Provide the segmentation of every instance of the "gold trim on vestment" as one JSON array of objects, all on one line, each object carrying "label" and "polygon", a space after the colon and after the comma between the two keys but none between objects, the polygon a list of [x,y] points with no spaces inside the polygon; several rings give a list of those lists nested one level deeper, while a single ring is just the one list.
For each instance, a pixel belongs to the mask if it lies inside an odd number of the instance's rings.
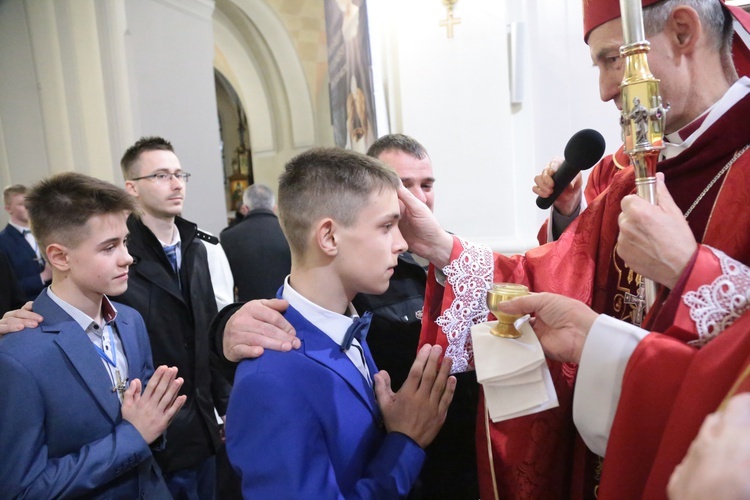
[{"label": "gold trim on vestment", "polygon": [[735,382],[732,387],[723,400],[720,405],[717,411],[723,411],[728,404],[729,400],[736,395],[736,392],[739,387],[750,375],[750,366],[749,364]]},{"label": "gold trim on vestment", "polygon": [[489,411],[485,402],[485,417],[486,439],[490,469],[495,500],[499,500],[499,496],[496,477],[494,464],[494,460],[492,448],[492,443],[490,434]]}]

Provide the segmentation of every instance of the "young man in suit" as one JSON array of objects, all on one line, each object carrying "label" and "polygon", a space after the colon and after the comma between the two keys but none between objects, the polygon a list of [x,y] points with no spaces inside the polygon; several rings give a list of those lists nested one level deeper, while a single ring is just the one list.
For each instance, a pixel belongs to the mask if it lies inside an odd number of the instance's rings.
[{"label": "young man in suit", "polygon": [[19,282],[27,300],[33,300],[37,297],[51,277],[51,270],[43,258],[43,253],[29,227],[29,220],[25,202],[27,187],[17,184],[5,188],[3,192],[5,210],[9,214],[10,222],[0,234],[0,252],[4,252],[12,264],[15,275]]},{"label": "young man in suit", "polygon": [[358,293],[384,293],[400,254],[407,249],[398,228],[399,206],[396,194],[400,178],[375,159],[339,149],[315,149],[290,160],[280,180],[279,205],[281,223],[292,250],[292,270],[279,295],[290,303],[284,317],[294,326],[303,347],[290,353],[272,352],[239,365],[228,413],[227,446],[230,459],[242,477],[243,495],[247,498],[333,498],[337,497],[388,498],[406,497],[417,478],[425,458],[424,448],[433,440],[443,423],[455,388],[455,377],[449,377],[450,361],[437,365],[440,350],[425,346],[420,352],[400,392],[393,394],[387,372],[378,372],[364,338],[371,315],[359,318],[350,301]]},{"label": "young man in suit", "polygon": [[126,191],[137,200],[141,211],[139,216],[131,215],[128,221],[129,236],[128,247],[136,262],[130,267],[128,290],[117,299],[140,312],[146,324],[155,362],[177,367],[185,380],[181,391],[189,399],[172,423],[165,448],[154,453],[174,498],[199,498],[203,500],[215,498],[215,456],[221,444],[220,429],[215,416],[214,408],[224,417],[231,387],[217,368],[216,357],[209,350],[208,327],[217,310],[203,239],[219,242],[216,238],[199,231],[195,224],[180,217],[190,174],[183,171],[171,144],[161,137],[146,137],[139,140],[124,153],[121,163]]},{"label": "young man in suit", "polygon": [[63,173],[37,184],[28,197],[32,226],[53,271],[52,285],[40,294],[33,306],[45,319],[37,328],[4,336],[0,342],[0,378],[5,386],[0,393],[0,477],[4,497],[53,498],[83,496],[90,498],[164,498],[168,491],[148,446],[159,438],[186,399],[177,395],[183,379],[175,379],[176,369],[162,366],[154,373],[148,339],[141,316],[131,308],[110,302],[105,294],[118,295],[128,287],[128,266],[133,262],[126,248],[128,213],[133,210],[132,200],[124,191],[108,183],[77,173]]}]

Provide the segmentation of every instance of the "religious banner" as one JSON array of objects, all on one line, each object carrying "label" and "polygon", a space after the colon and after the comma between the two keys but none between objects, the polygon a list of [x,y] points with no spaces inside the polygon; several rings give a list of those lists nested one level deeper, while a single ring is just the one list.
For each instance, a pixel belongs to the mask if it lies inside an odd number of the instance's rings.
[{"label": "religious banner", "polygon": [[327,39],[330,100],[332,122],[336,146],[364,153],[377,137],[372,76],[372,68],[366,0],[325,0],[325,8]]}]

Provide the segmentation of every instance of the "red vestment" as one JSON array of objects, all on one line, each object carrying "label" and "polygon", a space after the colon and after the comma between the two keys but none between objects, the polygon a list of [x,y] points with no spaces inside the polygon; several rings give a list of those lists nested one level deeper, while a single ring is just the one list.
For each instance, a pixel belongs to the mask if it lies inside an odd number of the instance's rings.
[{"label": "red vestment", "polygon": [[[635,192],[633,169],[624,169],[615,175],[608,190],[588,207],[556,241],[531,250],[525,254],[508,257],[465,245],[455,238],[450,264],[444,270],[448,279],[444,288],[428,278],[421,343],[441,344],[459,370],[470,369],[474,360],[468,331],[471,325],[487,320],[485,294],[490,282],[511,282],[527,284],[532,291],[561,293],[590,305],[594,310],[627,321],[633,318],[634,308],[627,304],[627,294],[637,294],[637,278],[615,254],[621,199]],[[495,424],[485,421],[485,412],[480,402],[478,418],[477,454],[482,498],[556,498],[588,496],[594,491],[584,491],[579,475],[574,474],[571,486],[571,453],[575,440],[570,409],[575,367],[549,362],[560,403],[559,408]],[[733,156],[750,142],[750,95],[746,95],[726,112],[686,150],[676,157],[660,162],[657,170],[664,172],[666,185],[680,208],[685,212]],[[750,192],[750,153],[743,154],[703,197],[687,219],[697,241],[721,250],[739,262],[750,263]],[[674,320],[675,308],[661,310],[662,306],[679,301],[665,292],[649,314],[653,324],[670,326]]]},{"label": "red vestment", "polygon": [[[696,305],[692,310],[683,304],[679,306],[675,323],[665,334],[652,333],[639,343],[628,362],[616,413],[607,448],[604,469],[599,493],[602,498],[666,498],[666,489],[670,475],[685,455],[706,416],[717,409],[728,392],[750,391],[750,313],[746,312],[736,319],[746,307],[741,301],[750,294],[748,287],[750,271],[737,262],[725,264],[729,268],[729,278],[722,274],[718,258],[703,246],[686,277],[673,291],[681,295],[687,293]],[[735,320],[732,324],[702,348],[691,347],[679,339],[697,339],[696,320],[705,340],[712,324],[721,330],[721,322]],[[709,285],[703,283],[713,275],[719,277]],[[728,289],[729,295],[721,296]]]}]

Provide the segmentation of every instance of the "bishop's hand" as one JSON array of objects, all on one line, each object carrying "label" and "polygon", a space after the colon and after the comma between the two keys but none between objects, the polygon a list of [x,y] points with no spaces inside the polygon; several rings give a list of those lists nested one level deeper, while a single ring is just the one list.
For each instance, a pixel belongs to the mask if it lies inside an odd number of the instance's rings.
[{"label": "bishop's hand", "polygon": [[663,173],[657,173],[657,187],[656,192],[658,204],[654,205],[636,195],[625,196],[621,203],[622,212],[618,219],[620,230],[617,247],[617,253],[632,270],[671,289],[675,286],[697,248],[697,244],[690,228],[680,208],[676,205],[664,183]]},{"label": "bishop's hand", "polygon": [[560,295],[548,293],[535,293],[496,304],[498,309],[502,313],[522,315],[532,314],[531,324],[541,344],[546,356],[551,359],[566,362],[579,363],[584,343],[591,327],[598,315],[582,302]]},{"label": "bishop's hand", "polygon": [[442,228],[427,205],[423,203],[402,185],[398,190],[398,195],[401,212],[401,218],[399,222],[399,230],[409,246],[409,251],[428,260],[438,268],[444,268],[449,262],[453,244],[453,237]]},{"label": "bishop's hand", "polygon": [[[575,212],[581,204],[582,194],[582,174],[578,173],[571,183],[569,183],[554,202],[553,206],[557,212],[564,216],[569,216]],[[553,176],[565,159],[556,156],[546,165],[542,172],[534,177],[535,184],[531,189],[538,197],[547,198],[553,194],[555,183]]]}]

